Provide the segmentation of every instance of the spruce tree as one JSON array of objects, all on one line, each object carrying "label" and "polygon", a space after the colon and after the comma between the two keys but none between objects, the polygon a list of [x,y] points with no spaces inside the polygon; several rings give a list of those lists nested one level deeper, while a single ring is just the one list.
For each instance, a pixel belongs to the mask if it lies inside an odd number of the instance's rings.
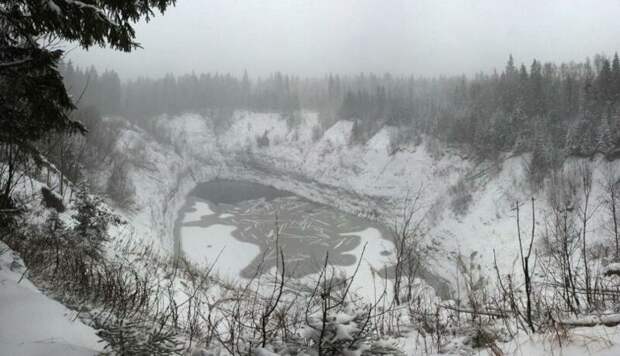
[{"label": "spruce tree", "polygon": [[15,182],[13,177],[19,163],[41,158],[34,143],[52,132],[73,131],[85,133],[87,129],[80,123],[71,119],[68,114],[74,109],[74,104],[65,87],[59,71],[59,63],[63,55],[62,50],[52,48],[51,40],[74,42],[86,48],[96,45],[108,45],[115,50],[130,51],[139,46],[135,39],[133,24],[142,19],[149,20],[154,14],[154,10],[164,11],[169,6],[174,4],[176,0],[141,0],[129,1],[107,0],[84,0],[80,1],[64,0],[4,0],[0,4],[0,157],[9,167],[8,179],[4,179],[0,199],[0,207],[10,204],[10,193]]},{"label": "spruce tree", "polygon": [[502,79],[502,103],[503,107],[506,112],[510,113],[514,112],[516,103],[516,99],[518,95],[518,78],[519,74],[517,68],[515,67],[514,60],[512,55],[510,55]]},{"label": "spruce tree", "polygon": [[601,69],[597,78],[597,88],[598,98],[603,105],[611,99],[612,87],[612,73],[610,65],[609,60],[603,59],[601,63]]},{"label": "spruce tree", "polygon": [[617,103],[620,96],[620,60],[616,51],[613,59],[611,68],[612,94],[613,101]]}]

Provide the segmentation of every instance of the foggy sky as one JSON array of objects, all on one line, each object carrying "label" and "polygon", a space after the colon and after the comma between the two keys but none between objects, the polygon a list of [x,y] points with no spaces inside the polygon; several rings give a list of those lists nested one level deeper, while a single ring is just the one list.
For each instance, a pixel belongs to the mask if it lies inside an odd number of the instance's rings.
[{"label": "foggy sky", "polygon": [[427,75],[474,73],[503,67],[509,54],[513,54],[516,61],[530,63],[533,58],[556,61],[582,60],[597,53],[611,54],[620,49],[620,1],[613,0],[378,0],[177,0],[177,6],[147,24],[141,23],[136,26],[138,40],[144,48],[128,54],[116,52],[109,49],[71,50],[68,59],[81,66],[94,65],[100,70],[114,69],[124,78],[143,76],[160,76],[169,72],[177,74],[209,72],[241,74],[245,68],[252,75],[265,75],[275,71],[310,76],[332,73],[353,74],[363,72]]}]

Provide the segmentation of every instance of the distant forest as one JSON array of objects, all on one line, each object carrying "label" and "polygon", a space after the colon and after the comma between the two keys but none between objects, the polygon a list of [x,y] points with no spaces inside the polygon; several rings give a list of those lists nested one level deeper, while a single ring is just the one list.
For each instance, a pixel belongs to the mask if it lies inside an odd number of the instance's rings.
[{"label": "distant forest", "polygon": [[99,73],[93,68],[84,70],[67,63],[63,68],[65,83],[80,108],[95,106],[101,115],[121,115],[139,124],[144,124],[153,116],[163,114],[173,115],[188,112],[211,113],[229,113],[238,109],[262,112],[278,112],[293,118],[300,109],[318,111],[323,130],[339,119],[354,120],[354,143],[362,143],[386,125],[397,126],[401,142],[419,139],[422,134],[429,135],[453,145],[465,145],[481,158],[492,158],[503,152],[534,152],[533,163],[548,166],[563,160],[566,155],[590,156],[598,152],[614,158],[620,143],[620,120],[617,108],[620,101],[620,61],[617,54],[612,58],[600,55],[581,63],[544,63],[534,60],[529,66],[516,64],[511,55],[503,71],[489,74],[481,73],[471,77],[461,76],[430,78],[403,76],[364,74],[353,76],[328,75],[321,78],[303,78],[276,73],[266,78],[251,79],[246,72],[241,78],[226,74],[190,74],[177,77],[170,74],[158,79],[141,78],[123,83],[114,71]]}]

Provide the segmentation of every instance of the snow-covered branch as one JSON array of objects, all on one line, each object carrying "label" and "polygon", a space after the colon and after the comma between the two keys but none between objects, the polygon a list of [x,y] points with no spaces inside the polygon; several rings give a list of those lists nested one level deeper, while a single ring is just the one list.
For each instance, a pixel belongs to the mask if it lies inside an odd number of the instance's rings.
[{"label": "snow-covered branch", "polygon": [[591,327],[599,325],[611,326],[615,326],[620,324],[620,314],[609,314],[605,315],[590,315],[577,318],[561,320],[560,324],[571,327]]},{"label": "snow-covered branch", "polygon": [[604,268],[603,272],[605,276],[610,276],[615,275],[620,276],[620,263],[615,262],[617,263],[612,263],[608,265]]},{"label": "snow-covered branch", "polygon": [[6,62],[0,63],[0,68],[5,68],[9,67],[18,66],[27,63],[33,59],[31,57],[27,57],[22,59],[12,61],[10,62]]}]

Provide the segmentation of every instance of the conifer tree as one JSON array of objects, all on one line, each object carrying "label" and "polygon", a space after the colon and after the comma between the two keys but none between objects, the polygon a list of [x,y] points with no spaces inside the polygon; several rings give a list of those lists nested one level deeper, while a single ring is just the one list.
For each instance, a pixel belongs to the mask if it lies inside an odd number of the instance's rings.
[{"label": "conifer tree", "polygon": [[597,78],[597,92],[599,101],[603,104],[607,102],[611,99],[612,87],[613,82],[612,79],[612,73],[609,60],[603,59],[601,63],[601,69]]},{"label": "conifer tree", "polygon": [[115,50],[130,51],[139,46],[135,39],[133,23],[142,19],[150,20],[155,10],[163,11],[176,0],[142,0],[128,1],[106,0],[84,0],[80,1],[64,0],[5,0],[0,3],[0,128],[0,153],[10,168],[8,178],[3,180],[0,195],[0,206],[7,205],[14,181],[13,177],[17,162],[23,162],[41,157],[33,143],[52,132],[73,131],[84,133],[86,128],[68,116],[74,105],[64,86],[58,67],[63,54],[62,50],[52,48],[51,38],[57,41],[73,41],[86,48],[96,45],[108,45]]},{"label": "conifer tree", "polygon": [[612,97],[614,102],[618,102],[618,99],[620,99],[620,60],[616,51],[613,59],[611,69],[612,93]]}]

